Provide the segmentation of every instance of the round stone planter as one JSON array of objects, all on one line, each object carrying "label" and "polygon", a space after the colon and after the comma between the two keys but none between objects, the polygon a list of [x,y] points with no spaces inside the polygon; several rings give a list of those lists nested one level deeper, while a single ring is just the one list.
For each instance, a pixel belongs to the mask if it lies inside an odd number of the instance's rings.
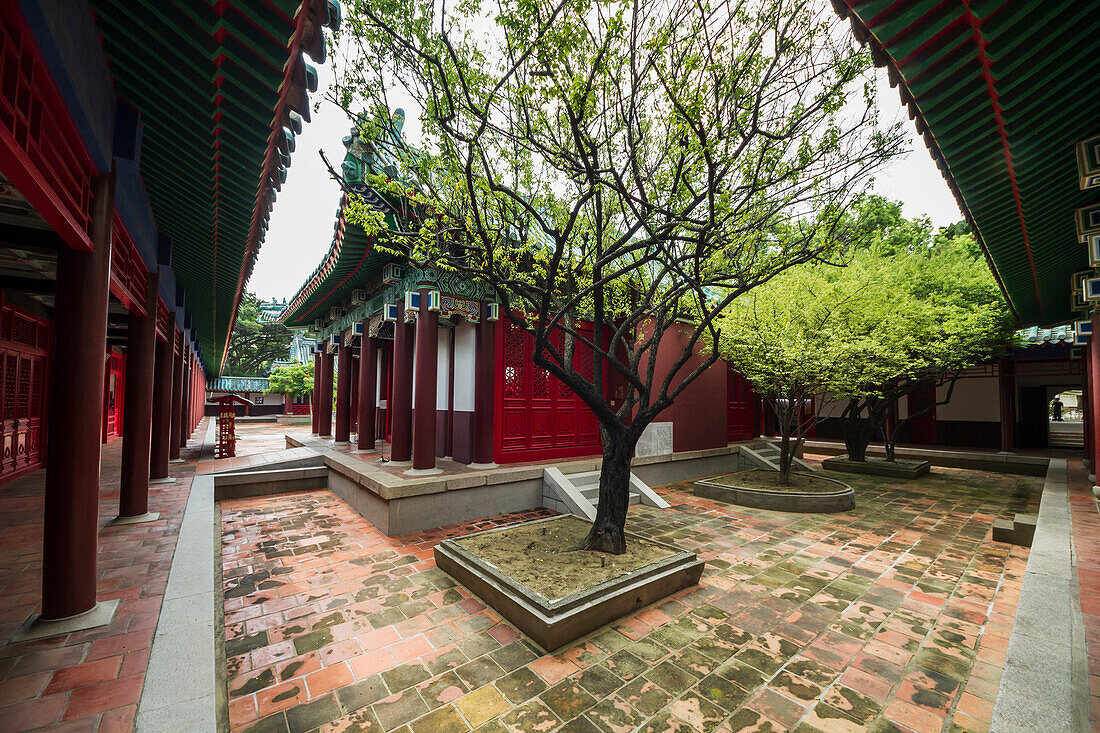
[{"label": "round stone planter", "polygon": [[779,511],[809,513],[833,513],[851,510],[855,505],[853,488],[840,481],[815,475],[814,478],[836,484],[836,491],[804,491],[788,491],[738,486],[738,472],[696,481],[694,485],[694,495],[737,505]]}]

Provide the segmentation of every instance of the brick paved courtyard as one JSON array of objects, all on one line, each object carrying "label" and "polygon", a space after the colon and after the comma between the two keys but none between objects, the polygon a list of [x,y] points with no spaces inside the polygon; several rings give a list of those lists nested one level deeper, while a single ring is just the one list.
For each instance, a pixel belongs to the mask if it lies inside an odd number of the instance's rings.
[{"label": "brick paved courtyard", "polygon": [[987,731],[1028,552],[989,539],[993,519],[1036,509],[1042,479],[939,469],[910,484],[856,477],[858,509],[843,515],[797,515],[738,508],[695,498],[686,483],[660,488],[672,510],[631,507],[630,530],[698,552],[709,562],[701,585],[614,623],[554,655],[544,654],[434,566],[431,549],[440,539],[546,515],[541,509],[387,539],[330,492],[320,491],[221,503],[229,716],[233,729],[283,730],[520,731],[736,730],[753,731]]},{"label": "brick paved courtyard", "polygon": [[110,625],[51,638],[15,644],[7,643],[13,633],[40,605],[44,471],[38,471],[13,480],[0,490],[0,685],[0,731],[21,731],[56,725],[67,731],[131,731],[149,660],[150,648],[160,615],[163,595],[194,473],[194,466],[207,426],[205,419],[194,433],[191,447],[182,453],[189,462],[170,466],[176,483],[150,486],[149,510],[161,513],[157,521],[127,526],[105,526],[118,512],[122,439],[103,446],[99,517],[98,600],[121,599]]}]

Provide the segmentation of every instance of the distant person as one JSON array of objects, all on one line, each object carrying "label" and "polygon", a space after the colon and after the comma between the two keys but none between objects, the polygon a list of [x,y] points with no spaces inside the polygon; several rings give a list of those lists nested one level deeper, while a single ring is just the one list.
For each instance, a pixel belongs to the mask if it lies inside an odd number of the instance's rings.
[{"label": "distant person", "polygon": [[1062,413],[1063,405],[1059,397],[1056,396],[1052,403],[1052,415],[1053,421],[1063,421]]}]

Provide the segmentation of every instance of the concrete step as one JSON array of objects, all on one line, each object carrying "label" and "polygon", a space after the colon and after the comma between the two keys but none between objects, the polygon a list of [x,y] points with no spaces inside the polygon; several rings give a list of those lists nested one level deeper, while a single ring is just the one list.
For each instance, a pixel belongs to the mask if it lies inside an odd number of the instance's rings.
[{"label": "concrete step", "polygon": [[[598,506],[599,491],[598,486],[582,489],[580,493],[594,506]],[[641,496],[636,491],[630,491],[628,504],[632,505],[640,503]]]},{"label": "concrete step", "polygon": [[593,486],[598,486],[600,475],[600,471],[585,472],[572,474],[565,474],[575,488],[587,488]]},{"label": "concrete step", "polygon": [[1016,514],[1013,520],[1003,519],[995,520],[993,526],[993,540],[997,542],[1004,542],[1020,546],[1031,547],[1038,520],[1037,514]]},{"label": "concrete step", "polygon": [[1053,447],[1080,448],[1084,446],[1083,436],[1071,434],[1063,434],[1051,433],[1048,438],[1048,446]]}]

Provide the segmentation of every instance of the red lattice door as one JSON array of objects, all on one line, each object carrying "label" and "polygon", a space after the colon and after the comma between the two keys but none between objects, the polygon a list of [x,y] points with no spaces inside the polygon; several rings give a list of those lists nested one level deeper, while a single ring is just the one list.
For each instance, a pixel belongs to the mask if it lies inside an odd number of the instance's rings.
[{"label": "red lattice door", "polygon": [[41,467],[43,459],[45,395],[48,336],[49,332],[47,323],[4,303],[0,314],[0,432],[0,481]]},{"label": "red lattice door", "polygon": [[[500,463],[561,458],[601,453],[598,423],[588,407],[565,385],[533,362],[534,337],[510,322],[504,322],[497,352],[502,365],[498,375],[497,459]],[[574,367],[589,378],[592,374],[593,360],[591,350],[578,345],[574,358]],[[554,340],[560,348],[561,338],[560,332]]]}]

